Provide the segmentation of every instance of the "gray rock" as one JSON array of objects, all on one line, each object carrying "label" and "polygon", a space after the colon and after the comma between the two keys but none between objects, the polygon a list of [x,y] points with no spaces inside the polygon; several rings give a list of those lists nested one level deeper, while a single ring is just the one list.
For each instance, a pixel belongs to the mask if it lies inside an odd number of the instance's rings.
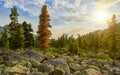
[{"label": "gray rock", "polygon": [[50,75],[63,75],[64,73],[64,72],[58,69],[54,71],[49,74]]},{"label": "gray rock", "polygon": [[89,65],[88,69],[89,68],[92,68],[98,71],[100,71],[100,70],[97,66]]},{"label": "gray rock", "polygon": [[68,65],[65,60],[64,60],[60,58],[55,58],[57,59],[52,59],[44,61],[45,62],[41,63],[47,66],[49,66],[49,65],[54,67],[54,69],[58,69],[63,71],[64,72],[70,72],[69,66]]},{"label": "gray rock", "polygon": [[30,72],[38,72],[38,68],[32,68],[31,67]]},{"label": "gray rock", "polygon": [[32,65],[32,67],[37,68],[41,63],[35,60],[30,60],[30,62]]},{"label": "gray rock", "polygon": [[85,69],[87,70],[83,70],[81,73],[81,75],[102,75],[100,72],[94,69]]},{"label": "gray rock", "polygon": [[49,75],[49,74],[45,72],[46,73],[38,72],[33,72],[28,75]]},{"label": "gray rock", "polygon": [[31,68],[32,66],[32,64],[28,61],[23,60],[21,61],[17,64],[24,66],[28,68]]},{"label": "gray rock", "polygon": [[81,62],[81,65],[83,69],[86,69],[90,66],[84,62]]},{"label": "gray rock", "polygon": [[82,68],[82,66],[78,64],[72,63],[70,63],[69,66],[70,69],[74,71],[80,71]]},{"label": "gray rock", "polygon": [[73,75],[70,73],[66,72],[65,71],[63,75]]},{"label": "gray rock", "polygon": [[120,68],[114,67],[113,68],[113,74],[116,75],[120,75]]},{"label": "gray rock", "polygon": [[75,75],[80,75],[82,73],[80,71],[76,71],[72,74]]},{"label": "gray rock", "polygon": [[20,65],[17,65],[13,67],[8,69],[8,72],[11,73],[13,73],[24,74],[28,74],[26,75],[30,74],[30,70],[27,68]]},{"label": "gray rock", "polygon": [[47,57],[47,56],[42,54],[38,54],[38,53],[32,50],[28,50],[26,51],[22,54],[20,55],[23,56],[23,57],[29,59],[27,58],[32,59],[33,59],[39,62],[43,62]]},{"label": "gray rock", "polygon": [[66,60],[67,63],[71,63],[74,62],[74,58],[68,57]]},{"label": "gray rock", "polygon": [[108,71],[104,70],[102,70],[103,75],[104,74],[108,74]]},{"label": "gray rock", "polygon": [[54,71],[54,66],[46,65],[40,64],[42,65],[39,65],[38,70],[39,72],[43,72],[52,73],[50,72]]}]

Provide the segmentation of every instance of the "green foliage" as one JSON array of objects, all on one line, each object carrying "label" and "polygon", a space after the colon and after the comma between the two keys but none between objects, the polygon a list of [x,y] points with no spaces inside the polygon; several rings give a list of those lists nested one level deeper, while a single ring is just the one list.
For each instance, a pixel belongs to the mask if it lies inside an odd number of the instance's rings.
[{"label": "green foliage", "polygon": [[116,20],[116,15],[113,15],[112,20],[111,18],[111,22],[109,22],[109,26],[108,31],[109,29],[108,35],[109,33],[108,38],[108,42],[109,54],[113,60],[113,64],[116,58],[116,56],[118,56],[120,48],[120,33],[119,26]]},{"label": "green foliage", "polygon": [[8,38],[9,40],[8,33],[7,29],[4,29],[3,33],[2,31],[1,34],[1,39],[0,44],[1,42],[1,47],[5,48],[5,50],[9,50],[9,42]]},{"label": "green foliage", "polygon": [[[9,15],[11,20],[11,24],[10,22],[9,27],[10,31],[9,29],[10,35],[10,39],[9,37],[10,43],[9,41],[10,45],[10,48],[13,49],[19,49],[17,48],[22,49],[24,47],[24,43],[23,39],[24,39],[22,35],[22,31],[23,33],[22,28],[22,26],[18,23],[18,19],[19,13],[18,15],[17,9],[18,8],[15,7],[11,8],[11,14]],[[19,40],[19,41],[18,42],[18,40]]]},{"label": "green foliage", "polygon": [[64,34],[56,40],[55,39],[51,39],[51,45],[52,47],[61,48],[67,48],[68,46],[68,36],[65,34]]},{"label": "green foliage", "polygon": [[90,53],[85,56],[88,58],[100,60],[104,60],[111,61],[112,60],[109,55],[110,54],[106,54],[101,52],[100,52],[96,54]]},{"label": "green foliage", "polygon": [[69,51],[71,55],[76,54],[78,54],[79,50],[79,47],[77,42],[76,42],[71,36],[69,40],[70,40],[68,47],[68,51]]},{"label": "green foliage", "polygon": [[33,48],[34,46],[34,37],[32,31],[33,33],[33,30],[31,26],[31,24],[27,24],[27,22],[25,20],[22,24],[23,30],[24,42],[24,48]]}]

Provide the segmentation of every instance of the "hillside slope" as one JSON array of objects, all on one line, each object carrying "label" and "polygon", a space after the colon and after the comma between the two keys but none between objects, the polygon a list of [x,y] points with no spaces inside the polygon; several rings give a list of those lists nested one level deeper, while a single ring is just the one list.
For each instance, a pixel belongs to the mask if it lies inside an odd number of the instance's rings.
[{"label": "hillside slope", "polygon": [[63,56],[59,57],[43,55],[44,54],[38,54],[38,53],[31,50],[29,50],[22,53],[5,53],[0,55],[0,75],[120,75],[120,65],[119,61],[116,65],[113,66],[111,62],[99,61],[91,59],[80,58],[76,56],[77,57]]}]

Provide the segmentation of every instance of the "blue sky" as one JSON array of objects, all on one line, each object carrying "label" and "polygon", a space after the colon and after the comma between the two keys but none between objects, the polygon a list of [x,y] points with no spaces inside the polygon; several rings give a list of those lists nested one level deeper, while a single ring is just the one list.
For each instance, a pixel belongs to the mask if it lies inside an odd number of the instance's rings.
[{"label": "blue sky", "polygon": [[[115,14],[118,16],[118,20],[119,20],[120,8],[120,0],[0,0],[0,26],[3,26],[10,23],[9,15],[10,13],[10,8],[14,6],[16,6],[19,14],[19,22],[21,23],[24,21],[28,21],[26,22],[31,23],[34,30],[34,34],[36,32],[39,21],[39,19],[38,17],[41,11],[41,9],[42,5],[46,4],[48,7],[48,9],[50,16],[51,21],[50,22],[53,27],[51,29],[53,36],[52,34],[52,38],[55,38],[60,36],[64,33],[69,34],[67,35],[72,35],[76,36],[78,34],[85,34],[99,29],[103,29],[107,28],[107,26],[106,22],[97,22],[95,17],[93,16],[97,13],[94,12],[101,10],[100,11],[106,12],[110,15]],[[99,15],[98,13],[97,15]]]}]

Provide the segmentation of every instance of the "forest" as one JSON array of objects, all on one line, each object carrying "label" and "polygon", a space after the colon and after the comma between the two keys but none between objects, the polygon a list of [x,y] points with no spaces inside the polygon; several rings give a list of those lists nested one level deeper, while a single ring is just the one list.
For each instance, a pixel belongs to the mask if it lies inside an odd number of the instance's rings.
[{"label": "forest", "polygon": [[106,58],[110,58],[115,59],[120,57],[120,23],[116,21],[118,20],[117,19],[116,15],[113,15],[110,21],[105,23],[108,23],[108,28],[103,30],[99,30],[82,35],[78,34],[78,37],[76,38],[72,35],[68,37],[67,34],[64,34],[56,39],[50,39],[50,38],[52,34],[50,30],[47,28],[51,28],[52,27],[49,22],[50,21],[47,9],[47,6],[43,6],[42,10],[41,8],[41,13],[39,17],[39,19],[40,19],[38,28],[37,35],[35,35],[33,34],[33,30],[31,26],[31,23],[27,23],[25,20],[22,24],[19,23],[18,18],[20,16],[18,12],[17,11],[16,7],[11,8],[11,13],[9,16],[11,20],[11,21],[7,26],[0,34],[0,46],[1,50],[5,51],[13,51],[17,52],[31,49],[35,50],[39,52],[43,51],[43,53],[45,53],[47,52],[52,54],[61,55],[60,53],[64,53],[70,55],[77,55],[83,57],[89,57],[105,59]]}]

